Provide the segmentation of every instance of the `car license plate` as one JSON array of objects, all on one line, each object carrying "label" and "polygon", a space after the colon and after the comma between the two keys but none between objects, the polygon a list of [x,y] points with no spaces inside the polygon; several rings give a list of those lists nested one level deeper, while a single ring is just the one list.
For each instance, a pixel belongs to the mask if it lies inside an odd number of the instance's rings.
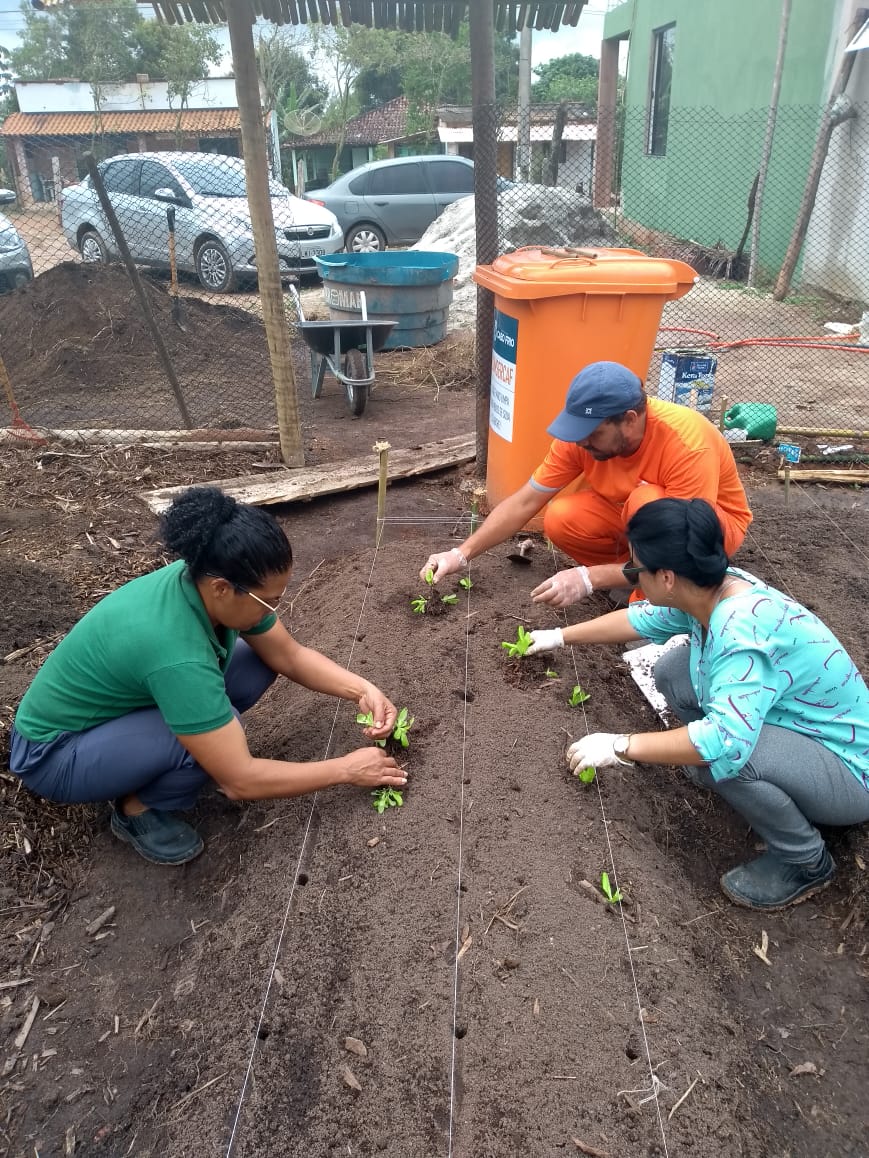
[{"label": "car license plate", "polygon": [[325,255],[326,251],[325,247],[321,246],[306,246],[305,251],[307,256]]}]

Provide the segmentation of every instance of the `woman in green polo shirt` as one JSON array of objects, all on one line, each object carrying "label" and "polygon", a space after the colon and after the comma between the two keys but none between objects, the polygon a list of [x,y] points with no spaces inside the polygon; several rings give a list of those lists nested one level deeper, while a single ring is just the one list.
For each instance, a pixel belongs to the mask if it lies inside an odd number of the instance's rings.
[{"label": "woman in green polo shirt", "polygon": [[173,813],[192,807],[209,777],[231,800],[289,797],[339,784],[404,786],[406,774],[378,746],[365,746],[338,758],[304,763],[258,758],[250,753],[239,718],[281,674],[306,688],[352,701],[375,721],[365,732],[373,740],[391,733],[397,709],[375,685],[294,640],[277,616],[293,564],[290,544],[276,520],[264,510],[237,502],[213,487],[186,490],[168,509],[161,524],[161,540],[178,561],[125,584],[88,611],[48,657],[20,703],[12,731],[10,767],[34,793],[64,803],[112,801],[111,830],[151,862],[181,864],[201,853],[204,844],[195,829]]}]

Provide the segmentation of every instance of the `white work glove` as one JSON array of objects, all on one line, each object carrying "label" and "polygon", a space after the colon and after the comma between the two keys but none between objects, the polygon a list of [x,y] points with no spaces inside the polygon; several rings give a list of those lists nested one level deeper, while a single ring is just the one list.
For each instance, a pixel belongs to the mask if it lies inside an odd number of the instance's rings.
[{"label": "white work glove", "polygon": [[624,734],[592,733],[571,744],[567,751],[568,760],[571,771],[575,773],[588,766],[599,769],[621,766],[631,766],[633,761],[623,759],[616,755],[613,747],[616,741],[625,739]]},{"label": "white work glove", "polygon": [[561,628],[547,629],[535,630],[530,633],[532,642],[525,653],[527,657],[557,650],[564,646],[563,632]]},{"label": "white work glove", "polygon": [[468,566],[468,561],[465,555],[455,546],[448,551],[430,555],[425,565],[419,572],[419,577],[425,581],[427,572],[431,570],[433,577],[433,583]]},{"label": "white work glove", "polygon": [[580,565],[559,572],[536,587],[531,594],[532,601],[539,603],[546,603],[554,607],[565,607],[581,600],[592,594],[593,588],[587,567]]}]

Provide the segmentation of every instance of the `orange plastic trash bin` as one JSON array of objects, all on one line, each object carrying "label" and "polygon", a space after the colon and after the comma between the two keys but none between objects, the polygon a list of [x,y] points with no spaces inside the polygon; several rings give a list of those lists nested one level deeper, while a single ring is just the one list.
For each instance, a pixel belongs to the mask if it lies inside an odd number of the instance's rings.
[{"label": "orange plastic trash bin", "polygon": [[684,262],[651,257],[632,249],[603,249],[563,250],[529,247],[499,257],[490,265],[476,266],[474,281],[495,292],[495,318],[492,357],[487,477],[487,497],[491,507],[521,487],[546,455],[551,439],[545,430],[562,408],[570,382],[583,367],[598,360],[617,361],[629,367],[645,382],[665,301],[683,297],[698,280],[696,272]]}]

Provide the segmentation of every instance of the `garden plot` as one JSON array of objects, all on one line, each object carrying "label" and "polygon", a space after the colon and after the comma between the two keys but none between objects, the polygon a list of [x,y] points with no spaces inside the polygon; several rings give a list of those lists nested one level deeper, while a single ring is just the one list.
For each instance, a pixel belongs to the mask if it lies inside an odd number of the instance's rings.
[{"label": "garden plot", "polygon": [[[173,1131],[173,1153],[185,1153],[197,1137],[204,1153],[218,1153],[232,1121],[235,1155],[268,1154],[537,1155],[582,1151],[612,1154],[766,1154],[740,1107],[744,1043],[706,965],[698,972],[687,922],[703,912],[689,885],[675,894],[667,875],[672,869],[650,836],[636,831],[623,806],[644,773],[635,769],[583,786],[564,770],[564,745],[584,731],[652,723],[614,647],[584,654],[581,678],[591,697],[578,709],[566,702],[578,676],[568,652],[551,661],[510,661],[499,643],[514,636],[528,590],[552,563],[543,555],[528,569],[493,563],[444,615],[413,615],[409,601],[424,585],[414,577],[421,549],[391,543],[319,570],[294,607],[294,631],[377,681],[415,716],[405,760],[411,777],[404,804],[379,814],[356,793],[325,793],[267,829],[234,914],[203,951],[203,965],[235,945],[241,966],[224,996],[208,993],[209,1016],[194,1031],[212,1038],[218,1001],[219,1049],[200,1080],[231,1071]],[[255,725],[274,728],[288,754],[299,746],[285,737],[288,719],[309,730],[292,688],[277,688]],[[360,730],[349,707],[341,705],[330,742],[336,752],[354,745]],[[623,909],[606,904],[598,884],[604,870],[625,895]],[[554,612],[535,608],[523,620],[529,627],[552,623]],[[313,726],[325,751],[330,720]],[[690,1098],[669,1117],[690,1085]]]},{"label": "garden plot", "polygon": [[[507,546],[474,561],[474,588],[441,615],[413,616],[409,599],[427,592],[415,574],[432,547],[447,545],[462,498],[453,476],[391,487],[388,538],[376,555],[364,542],[374,524],[373,495],[357,495],[278,511],[295,547],[291,629],[301,638],[371,676],[415,716],[408,756],[412,782],[402,807],[378,816],[368,795],[352,788],[295,800],[240,804],[206,793],[194,816],[207,844],[204,856],[179,871],[146,864],[109,835],[105,808],[52,806],[21,791],[13,776],[0,774],[0,1070],[0,1156],[200,1157],[323,1158],[344,1154],[406,1158],[662,1154],[804,1158],[865,1153],[869,859],[867,826],[830,834],[840,872],[830,889],[790,912],[761,915],[731,908],[717,889],[718,874],[754,853],[752,837],[730,811],[667,768],[618,769],[586,787],[568,776],[562,754],[571,732],[658,727],[615,648],[590,648],[553,658],[558,683],[531,660],[512,670],[499,647],[518,627],[553,626],[559,616],[531,605],[527,594],[553,564],[537,549],[531,568],[506,563]],[[3,735],[20,694],[56,637],[106,590],[159,562],[135,489],[243,473],[243,457],[163,455],[138,448],[86,457],[4,451],[0,556],[7,602],[0,624]],[[794,486],[787,509],[776,485],[751,489],[755,520],[738,562],[816,607],[865,671],[869,666],[865,632],[867,511],[865,496]],[[251,745],[258,755],[313,759],[359,742],[352,706],[279,684],[247,721]],[[625,919],[592,895],[605,869],[626,897]],[[566,706],[574,682],[591,694],[581,709]],[[607,609],[599,599],[573,612],[584,617]],[[441,530],[419,520],[437,512]],[[651,1103],[651,1071],[662,1085]]]}]

